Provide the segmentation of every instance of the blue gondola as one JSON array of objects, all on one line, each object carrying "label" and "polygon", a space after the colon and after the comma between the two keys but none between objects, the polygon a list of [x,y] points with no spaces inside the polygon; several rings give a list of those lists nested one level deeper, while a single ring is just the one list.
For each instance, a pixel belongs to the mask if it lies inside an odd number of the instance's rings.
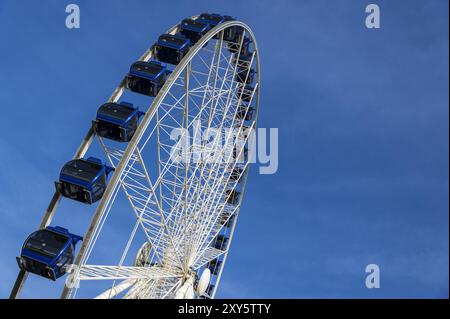
[{"label": "blue gondola", "polygon": [[70,161],[64,165],[61,171],[59,181],[55,182],[56,190],[63,196],[78,201],[89,204],[91,204],[97,201],[102,197],[107,185],[107,176],[114,169],[102,163],[102,160],[91,157],[87,159],[76,159]]},{"label": "blue gondola", "polygon": [[237,119],[241,120],[250,121],[252,120],[255,109],[251,107],[247,107],[243,105],[240,105],[236,113],[236,115]]},{"label": "blue gondola", "polygon": [[133,136],[138,126],[139,118],[146,113],[137,110],[139,108],[134,108],[132,104],[125,102],[121,102],[120,104],[116,103],[104,103],[98,110],[96,119],[93,123],[95,133],[101,137],[121,142],[129,142]]},{"label": "blue gondola", "polygon": [[126,88],[134,92],[153,97],[156,96],[166,81],[167,77],[171,72],[167,70],[166,66],[157,61],[143,62],[145,61],[138,61],[133,63],[127,76],[126,77]]},{"label": "blue gondola", "polygon": [[227,203],[231,205],[236,205],[239,201],[239,192],[233,189],[227,189],[226,193]]},{"label": "blue gondola", "polygon": [[248,102],[247,103],[251,101],[253,92],[254,91],[254,87],[250,85],[245,85],[245,87],[239,86],[236,91],[236,95],[238,99],[241,98],[241,101],[246,102]]},{"label": "blue gondola", "polygon": [[[224,41],[233,42],[237,42],[239,38],[243,33],[243,31],[242,27],[236,26],[231,26],[233,27],[229,27],[224,30],[223,39]],[[229,16],[224,16],[225,20],[224,18],[225,21],[230,21],[235,19]]]},{"label": "blue gondola", "polygon": [[197,19],[197,21],[201,21],[210,25],[211,27],[212,28],[223,22],[228,21],[233,19],[229,16],[224,16],[217,14],[201,13]]},{"label": "blue gondola", "polygon": [[215,285],[209,285],[206,291],[206,294],[211,297],[214,290]]},{"label": "blue gondola", "polygon": [[240,193],[235,190],[229,189],[226,190],[226,195],[227,203],[232,205],[236,205],[239,201],[239,197]]},{"label": "blue gondola", "polygon": [[243,170],[242,168],[234,167],[230,175],[230,180],[239,183],[243,174]]},{"label": "blue gondola", "polygon": [[218,234],[214,243],[214,248],[222,250],[224,247],[225,249],[228,239],[226,236],[220,234],[219,236]]},{"label": "blue gondola", "polygon": [[[237,44],[242,36],[244,35],[244,30],[242,27],[238,26],[234,26],[229,28],[228,36],[226,31],[224,35],[224,39],[226,41],[228,41],[228,46],[230,49],[230,45],[233,43]],[[234,20],[232,17],[231,20]],[[226,38],[225,36],[226,34],[227,36]],[[237,46],[236,49],[234,50],[237,50]]]},{"label": "blue gondola", "polygon": [[181,23],[180,24],[180,33],[190,40],[192,44],[195,44],[202,36],[208,32],[211,28],[209,24],[203,21],[199,20],[194,20],[189,18],[187,19],[183,19]]},{"label": "blue gondola", "polygon": [[219,272],[222,262],[216,258],[216,259],[211,260],[207,265],[207,266],[213,275],[217,275]]},{"label": "blue gondola", "polygon": [[[209,24],[211,28],[213,28],[219,24],[223,23],[223,22],[235,20],[230,16],[224,15],[224,16],[217,14],[201,13],[197,19],[197,21],[201,21]],[[224,30],[223,36],[223,40],[226,41],[234,41],[236,37],[236,32],[237,28],[238,27],[234,26],[228,28]],[[218,34],[213,37],[217,39],[221,38],[220,37],[220,34]]]},{"label": "blue gondola", "polygon": [[241,131],[240,130],[240,135],[242,139],[247,140],[249,135],[250,134],[252,130],[249,126],[245,125],[243,125]]},{"label": "blue gondola", "polygon": [[172,34],[164,34],[159,37],[157,42],[154,47],[155,55],[159,61],[171,64],[176,65],[180,62],[187,53],[189,51],[191,43],[189,39],[180,34],[170,35]]},{"label": "blue gondola", "polygon": [[31,234],[26,240],[22,247],[21,256],[16,258],[20,269],[27,271],[49,279],[54,280],[62,276],[66,273],[66,265],[73,264],[75,247],[78,242],[82,240],[82,237],[70,233],[67,229],[60,227],[49,227],[39,230]]},{"label": "blue gondola", "polygon": [[[248,158],[248,148],[244,146],[244,148],[243,149],[235,147],[234,147],[233,151],[233,155],[235,160],[238,160],[238,162],[246,162]],[[230,204],[234,204],[234,202],[229,202]],[[231,200],[231,195],[230,198],[229,200]]]},{"label": "blue gondola", "polygon": [[[250,52],[246,53],[248,54],[243,55],[239,55],[239,61],[238,59],[239,64],[244,65],[244,62],[246,66],[247,65],[252,61],[253,54]],[[237,60],[237,54],[235,53],[234,52],[231,63],[236,64]]]},{"label": "blue gondola", "polygon": [[[240,42],[240,38],[243,33],[244,32],[240,32],[236,34],[240,34],[237,36],[235,36],[235,41],[228,42],[228,50],[233,53],[237,53],[239,48]],[[251,51],[250,47],[251,41],[248,37],[244,37],[243,42],[242,40],[242,45],[240,53],[240,56],[244,56],[249,55]]]},{"label": "blue gondola", "polygon": [[224,212],[220,215],[219,222],[220,226],[222,226],[227,227],[227,228],[231,226],[233,219],[234,215],[232,215],[228,212]]},{"label": "blue gondola", "polygon": [[255,72],[252,68],[249,70],[246,68],[238,68],[237,72],[236,73],[236,81],[239,83],[244,83],[249,84],[253,83]]}]

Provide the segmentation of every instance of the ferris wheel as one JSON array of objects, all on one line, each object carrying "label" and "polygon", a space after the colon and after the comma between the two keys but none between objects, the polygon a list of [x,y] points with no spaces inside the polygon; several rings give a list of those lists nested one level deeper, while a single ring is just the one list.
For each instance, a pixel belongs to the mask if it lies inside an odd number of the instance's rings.
[{"label": "ferris wheel", "polygon": [[[90,129],[72,160],[65,164],[55,185],[56,189],[39,229],[28,237],[17,260],[21,270],[11,293],[11,298],[18,298],[29,273],[56,280],[64,275],[68,276],[60,298],[92,297],[98,298],[214,298],[219,285],[243,199],[252,153],[258,108],[260,67],[257,43],[252,31],[246,24],[228,16],[204,13],[183,20],[163,34],[131,67],[108,101],[100,107]],[[97,205],[84,237],[73,234],[66,228],[50,225],[62,198]],[[103,152],[104,160],[86,156],[95,143]],[[126,233],[115,234],[107,230],[118,223],[128,226]],[[136,107],[132,97],[146,98],[148,108]],[[117,260],[112,263],[107,251],[118,250]]]}]

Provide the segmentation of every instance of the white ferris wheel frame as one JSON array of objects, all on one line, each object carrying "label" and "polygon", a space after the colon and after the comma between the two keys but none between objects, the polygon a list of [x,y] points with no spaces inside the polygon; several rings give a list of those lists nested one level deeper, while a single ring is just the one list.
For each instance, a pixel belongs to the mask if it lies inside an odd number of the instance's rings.
[{"label": "white ferris wheel frame", "polygon": [[[99,140],[102,148],[111,164],[118,161],[113,174],[94,214],[72,268],[75,272],[73,280],[77,282],[85,280],[114,280],[113,287],[96,298],[111,298],[128,289],[131,291],[127,297],[140,297],[147,295],[138,289],[148,289],[148,281],[155,279],[168,281],[166,293],[157,295],[163,298],[174,294],[175,290],[180,289],[187,278],[171,272],[167,269],[160,269],[152,267],[123,266],[123,255],[119,266],[107,266],[87,265],[86,262],[91,252],[102,226],[120,188],[124,190],[138,219],[133,232],[133,236],[139,224],[142,225],[142,215],[147,211],[132,204],[134,200],[139,200],[127,192],[124,178],[131,178],[133,174],[142,174],[148,180],[148,188],[141,184],[136,184],[132,187],[141,187],[148,192],[147,205],[152,195],[156,198],[156,190],[146,170],[139,145],[153,119],[158,116],[157,112],[164,100],[178,80],[185,73],[186,97],[189,93],[189,80],[191,76],[191,62],[211,39],[216,38],[216,45],[208,76],[208,86],[214,61],[214,56],[218,47],[219,52],[217,64],[220,65],[221,51],[225,43],[223,39],[223,30],[232,27],[241,27],[243,32],[238,45],[237,56],[230,83],[233,84],[245,32],[250,36],[254,50],[247,69],[245,81],[249,75],[249,71],[254,62],[256,70],[255,84],[249,105],[254,102],[255,113],[251,128],[255,130],[259,105],[260,77],[259,52],[256,40],[252,31],[244,22],[233,20],[218,25],[209,31],[193,46],[167,79],[160,91],[153,101],[140,123],[133,137],[126,147],[124,151],[109,149],[100,137]],[[215,248],[205,249],[195,260],[196,269],[215,258],[222,257],[222,264],[215,280],[214,288],[209,297],[214,298],[220,281],[231,243],[240,209],[247,178],[249,161],[242,172],[241,193],[233,213],[234,217],[230,229],[229,237],[224,249],[218,252]],[[61,197],[59,193],[55,192],[42,221],[40,228],[44,228],[50,224],[52,220]],[[82,158],[87,152],[96,134],[91,128],[75,154],[74,158]],[[14,299],[18,297],[27,277],[27,273],[21,271],[11,294]],[[126,90],[125,77],[111,96],[108,102],[117,102]],[[73,298],[77,290],[65,285],[60,298]],[[154,55],[152,46],[138,60],[148,62]],[[176,34],[179,24],[166,31],[170,34]],[[140,163],[142,170],[138,171],[133,167],[134,163]],[[161,226],[166,227],[164,216],[161,210]],[[174,243],[172,242],[175,257],[179,257]],[[241,101],[243,92],[239,94],[238,105]],[[127,245],[127,251],[132,240],[131,237]],[[115,280],[122,280],[117,286]],[[155,199],[156,205],[161,209]],[[231,59],[227,67],[231,65]],[[214,91],[216,83],[214,79]]]}]

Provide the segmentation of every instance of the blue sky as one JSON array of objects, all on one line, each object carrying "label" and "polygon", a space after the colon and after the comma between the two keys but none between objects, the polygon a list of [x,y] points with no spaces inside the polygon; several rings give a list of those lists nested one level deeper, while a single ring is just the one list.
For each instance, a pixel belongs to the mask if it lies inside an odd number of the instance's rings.
[{"label": "blue sky", "polygon": [[[2,104],[3,133],[0,137],[0,222],[1,226],[0,297],[7,297],[17,272],[15,259],[26,236],[37,227],[54,190],[53,185],[62,164],[70,158],[87,130],[98,106],[106,100],[134,60],[165,30],[184,17],[205,11],[234,15],[251,26],[259,43],[261,59],[261,101],[259,127],[279,127],[280,138],[279,171],[274,175],[259,175],[254,167],[251,172],[242,210],[218,297],[352,298],[387,298],[448,297],[448,218],[449,186],[448,1],[373,1],[381,7],[381,30],[369,30],[364,27],[366,1],[156,1],[120,0],[74,1],[81,7],[81,30],[65,29],[65,6],[71,2],[58,0],[32,1],[2,0],[0,4],[0,100]],[[91,216],[77,206],[63,203],[56,222],[82,234]],[[31,276],[23,297],[57,297],[61,285]],[[368,290],[364,285],[366,264],[377,263],[381,270],[381,288]]]}]

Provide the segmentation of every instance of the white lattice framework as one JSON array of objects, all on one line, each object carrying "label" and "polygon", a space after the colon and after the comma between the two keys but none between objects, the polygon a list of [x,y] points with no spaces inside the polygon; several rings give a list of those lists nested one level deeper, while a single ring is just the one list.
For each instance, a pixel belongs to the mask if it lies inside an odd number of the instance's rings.
[{"label": "white lattice framework", "polygon": [[[86,282],[109,282],[110,288],[99,293],[97,298],[174,298],[177,292],[188,279],[196,275],[213,260],[220,260],[222,266],[211,280],[211,288],[206,296],[213,298],[217,289],[228,252],[241,205],[248,172],[248,167],[252,154],[244,154],[251,143],[252,133],[256,126],[256,113],[251,121],[246,121],[236,115],[244,109],[245,115],[253,109],[257,114],[259,91],[259,65],[257,45],[252,32],[248,26],[238,21],[229,21],[216,26],[198,41],[180,63],[175,67],[159,93],[151,102],[132,140],[126,144],[119,144],[100,137],[96,138],[108,161],[115,171],[96,210],[72,269],[74,287],[64,287],[61,298],[74,298]],[[118,213],[131,215],[134,219],[132,230],[123,246],[121,257],[114,265],[97,265],[90,262],[96,251],[96,245],[105,226]],[[142,240],[142,234],[146,240],[145,262],[139,265],[129,263],[130,255],[136,255],[136,250],[132,251],[136,240]],[[237,69],[245,70],[245,83],[252,67],[256,72],[252,91],[246,91],[245,84],[236,81]],[[234,45],[223,40],[224,30],[231,27],[243,28],[243,34]],[[242,61],[240,57],[244,36],[251,39],[252,52],[251,61]],[[125,92],[125,79],[114,92],[109,101],[117,103]],[[129,209],[125,212],[117,208],[120,195],[127,199]],[[221,247],[213,247],[220,233],[230,239]],[[209,141],[195,144],[196,132],[212,137]],[[240,195],[237,203],[229,204],[231,194],[230,190],[239,191]],[[153,49],[149,48],[139,60],[148,62],[153,56]],[[240,177],[230,178],[235,168],[239,168]],[[243,94],[250,95],[250,102],[242,103]],[[177,25],[167,32],[173,34],[179,30]],[[86,153],[88,147],[76,153],[80,157]],[[187,146],[182,153],[178,152],[178,147]],[[54,214],[55,206],[46,213]],[[197,157],[201,150],[204,157]]]}]

